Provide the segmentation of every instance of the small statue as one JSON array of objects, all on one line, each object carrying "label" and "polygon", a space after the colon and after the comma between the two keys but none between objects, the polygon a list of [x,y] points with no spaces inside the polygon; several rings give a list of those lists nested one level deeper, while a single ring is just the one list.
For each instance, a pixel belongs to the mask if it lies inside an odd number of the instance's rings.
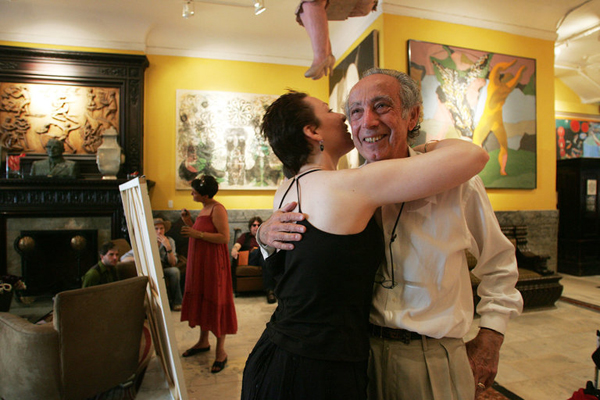
[{"label": "small statue", "polygon": [[78,170],[76,162],[67,160],[63,157],[64,149],[64,145],[62,141],[55,139],[51,139],[47,142],[46,149],[49,158],[44,160],[36,161],[32,163],[31,176],[63,177],[70,178],[76,178],[78,174]]}]

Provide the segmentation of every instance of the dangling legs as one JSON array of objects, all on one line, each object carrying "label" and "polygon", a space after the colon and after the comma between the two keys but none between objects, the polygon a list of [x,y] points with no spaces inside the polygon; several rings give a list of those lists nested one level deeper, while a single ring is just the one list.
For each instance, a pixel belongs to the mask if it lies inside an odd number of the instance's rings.
[{"label": "dangling legs", "polygon": [[326,0],[316,0],[302,3],[299,17],[310,38],[313,51],[313,62],[310,68],[305,72],[305,76],[314,79],[318,79],[331,73],[335,59],[332,54],[331,46],[329,36],[327,14],[325,8]]}]

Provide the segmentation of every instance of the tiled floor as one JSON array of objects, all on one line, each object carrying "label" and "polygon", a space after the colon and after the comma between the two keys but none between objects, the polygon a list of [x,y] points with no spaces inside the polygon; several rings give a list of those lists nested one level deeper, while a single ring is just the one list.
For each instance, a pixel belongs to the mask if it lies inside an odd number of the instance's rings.
[{"label": "tiled floor", "polygon": [[[558,301],[555,307],[524,312],[521,316],[511,321],[501,351],[499,370],[496,381],[525,400],[568,400],[577,389],[584,387],[588,380],[594,380],[595,370],[590,356],[597,346],[596,330],[600,329],[600,312],[564,301]],[[214,359],[214,351],[187,358],[181,358],[184,379],[189,399],[213,400],[234,400],[240,397],[241,379],[245,361],[276,305],[267,303],[264,296],[247,296],[235,298],[239,328],[238,333],[227,337],[226,347],[229,362],[220,374],[210,374],[209,369]],[[582,277],[563,275],[564,297],[600,306],[600,276]],[[151,361],[137,399],[142,400],[168,400],[172,399],[160,362],[155,356]],[[186,323],[179,322],[179,313],[172,313],[172,321],[180,354],[196,342],[199,334],[198,328],[190,329]],[[42,315],[51,308],[51,304],[38,307],[32,306],[10,310],[26,317]],[[476,335],[476,323],[466,339]],[[211,336],[211,344],[214,350],[215,339]]]},{"label": "tiled floor", "polygon": [[[568,400],[577,389],[584,387],[587,381],[594,379],[595,369],[590,357],[596,346],[596,330],[600,329],[600,313],[563,301],[558,301],[555,307],[525,312],[519,317],[511,321],[502,348],[497,382],[526,400]],[[214,351],[188,358],[181,358],[183,371],[189,399],[216,400],[230,400],[239,399],[242,372],[246,358],[275,307],[266,303],[264,296],[235,298],[239,325],[239,333],[228,337],[226,347],[229,357],[229,364],[220,374],[210,374],[209,369],[214,359]],[[564,286],[563,296],[600,306],[600,276],[588,277],[576,277],[564,274],[561,282]],[[158,361],[153,358],[137,398],[141,400],[166,400],[171,398],[165,378]],[[199,331],[190,329],[185,323],[178,322],[179,314],[174,314],[173,319],[180,353],[196,342]],[[476,332],[475,326],[467,338],[472,337]],[[214,348],[215,341],[213,336],[211,343]]]}]

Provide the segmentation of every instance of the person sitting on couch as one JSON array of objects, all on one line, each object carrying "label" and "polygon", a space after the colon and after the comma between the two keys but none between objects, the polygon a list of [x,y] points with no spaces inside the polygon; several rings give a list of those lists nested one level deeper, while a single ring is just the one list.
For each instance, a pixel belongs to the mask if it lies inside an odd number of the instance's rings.
[{"label": "person sitting on couch", "polygon": [[274,293],[275,281],[269,270],[265,268],[265,262],[256,240],[256,233],[263,221],[258,215],[249,219],[248,226],[249,231],[239,236],[231,251],[231,256],[236,260],[238,259],[239,251],[249,251],[248,264],[262,267],[262,272],[264,289],[266,293],[267,301],[269,304],[276,303],[276,298]]},{"label": "person sitting on couch", "polygon": [[89,269],[83,277],[82,286],[83,288],[117,281],[116,265],[119,260],[119,251],[116,245],[112,242],[108,241],[103,244],[100,249],[99,252],[100,259],[98,263]]}]

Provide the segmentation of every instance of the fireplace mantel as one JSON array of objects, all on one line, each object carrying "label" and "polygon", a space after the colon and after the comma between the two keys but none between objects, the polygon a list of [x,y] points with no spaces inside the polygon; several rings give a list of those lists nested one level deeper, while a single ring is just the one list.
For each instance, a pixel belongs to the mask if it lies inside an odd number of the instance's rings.
[{"label": "fireplace mantel", "polygon": [[33,179],[0,179],[0,275],[6,273],[7,245],[12,245],[7,242],[7,223],[10,218],[34,218],[96,216],[111,217],[111,234],[112,238],[126,237],[127,233],[119,187],[125,180],[51,179],[31,178]]}]

